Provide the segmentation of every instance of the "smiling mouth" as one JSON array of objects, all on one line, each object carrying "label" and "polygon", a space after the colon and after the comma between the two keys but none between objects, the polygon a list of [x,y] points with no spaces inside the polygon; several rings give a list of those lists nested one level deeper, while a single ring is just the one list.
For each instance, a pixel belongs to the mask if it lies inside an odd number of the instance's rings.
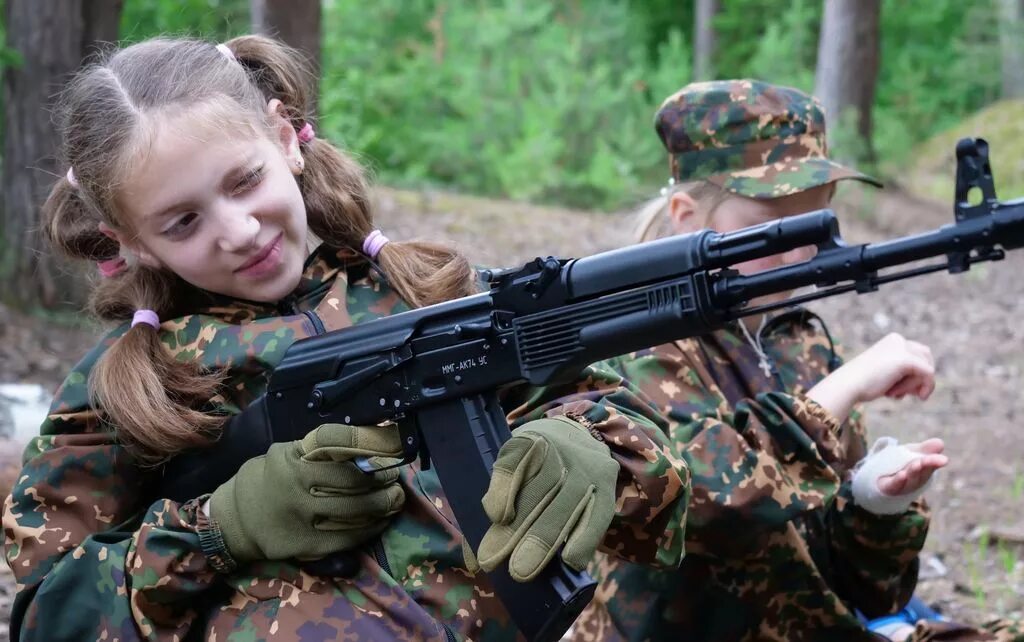
[{"label": "smiling mouth", "polygon": [[280,243],[284,233],[279,233],[274,239],[263,247],[260,251],[244,264],[235,270],[237,272],[243,272],[258,265],[269,257]]}]

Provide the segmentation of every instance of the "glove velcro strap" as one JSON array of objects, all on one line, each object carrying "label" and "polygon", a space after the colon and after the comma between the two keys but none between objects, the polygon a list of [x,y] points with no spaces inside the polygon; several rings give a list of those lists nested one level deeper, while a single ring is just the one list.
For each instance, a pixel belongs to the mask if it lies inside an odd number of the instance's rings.
[{"label": "glove velcro strap", "polygon": [[223,534],[217,522],[201,507],[197,511],[197,530],[199,537],[201,549],[213,569],[218,572],[228,574],[236,570],[237,564],[229,552],[223,538]]}]

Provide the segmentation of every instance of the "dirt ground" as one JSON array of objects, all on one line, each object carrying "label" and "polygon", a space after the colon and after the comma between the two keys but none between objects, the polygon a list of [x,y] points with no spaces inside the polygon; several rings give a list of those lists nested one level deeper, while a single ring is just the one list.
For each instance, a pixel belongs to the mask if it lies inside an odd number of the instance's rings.
[{"label": "dirt ground", "polygon": [[[952,464],[937,478],[929,493],[934,519],[923,559],[919,595],[951,617],[977,623],[994,616],[1022,617],[1024,599],[1024,439],[1018,438],[1018,421],[1024,420],[1024,402],[1019,394],[1024,363],[1024,326],[1019,321],[1024,311],[1024,251],[998,263],[976,266],[962,275],[935,274],[885,286],[881,291],[861,296],[846,294],[812,305],[853,355],[893,330],[930,345],[938,364],[938,386],[930,401],[875,402],[866,409],[871,436],[893,435],[906,442],[937,435],[945,440]],[[476,264],[505,266],[520,263],[539,253],[580,257],[624,243],[633,218],[627,214],[594,214],[428,192],[416,193],[380,189],[377,196],[380,226],[392,239],[452,239]],[[0,307],[0,382],[37,382],[55,390],[67,365],[89,348],[93,331],[22,317]],[[930,229],[952,221],[952,206],[920,200],[899,192],[876,196],[853,186],[841,191],[838,206],[845,238],[850,242],[876,241]],[[12,588],[9,574],[0,575],[0,617],[5,621]]]}]

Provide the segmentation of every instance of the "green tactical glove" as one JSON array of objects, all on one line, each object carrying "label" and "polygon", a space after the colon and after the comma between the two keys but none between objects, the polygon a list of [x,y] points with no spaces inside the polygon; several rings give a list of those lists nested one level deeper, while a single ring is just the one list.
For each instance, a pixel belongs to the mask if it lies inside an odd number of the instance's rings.
[{"label": "green tactical glove", "polygon": [[[512,432],[512,437],[499,451],[488,490],[481,501],[492,523],[479,545],[479,566],[490,572],[508,557],[510,577],[521,582],[531,581],[548,564],[563,543],[562,560],[575,570],[583,570],[592,558],[614,515],[618,464],[611,456],[608,447],[575,422],[562,417],[532,421]],[[468,546],[464,546],[467,564],[471,569],[476,566]]]},{"label": "green tactical glove", "polygon": [[404,502],[404,491],[397,482],[398,470],[394,469],[367,474],[359,470],[352,459],[368,456],[379,467],[395,462],[392,458],[401,456],[401,444],[397,427],[356,427],[339,424],[325,424],[310,432],[303,440],[273,444],[266,454],[246,462],[233,477],[214,491],[210,504],[211,518],[218,524],[228,551],[238,561],[319,558],[334,552],[353,548],[383,531],[392,515],[400,511]]}]

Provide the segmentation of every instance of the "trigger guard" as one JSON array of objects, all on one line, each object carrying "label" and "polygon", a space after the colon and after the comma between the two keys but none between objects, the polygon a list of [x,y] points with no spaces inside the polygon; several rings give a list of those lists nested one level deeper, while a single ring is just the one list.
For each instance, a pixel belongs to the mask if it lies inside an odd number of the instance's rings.
[{"label": "trigger guard", "polygon": [[424,456],[424,469],[430,466],[425,454],[425,444],[421,444],[415,427],[408,429],[405,423],[399,423],[399,431],[403,448],[402,459],[396,463],[382,467],[375,467],[368,457],[358,457],[353,460],[359,470],[366,474],[389,470],[403,466],[413,462],[420,456]]}]

